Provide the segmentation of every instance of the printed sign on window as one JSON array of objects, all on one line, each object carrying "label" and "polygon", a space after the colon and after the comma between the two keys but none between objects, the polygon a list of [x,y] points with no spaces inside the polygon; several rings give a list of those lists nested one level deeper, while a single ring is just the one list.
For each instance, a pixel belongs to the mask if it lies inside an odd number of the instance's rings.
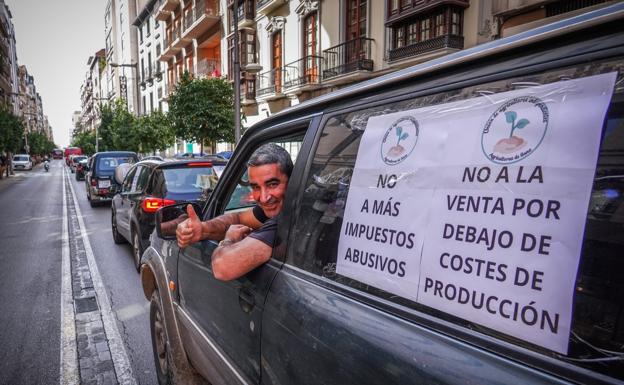
[{"label": "printed sign on window", "polygon": [[567,353],[574,288],[587,210],[599,145],[602,126],[616,77],[615,72],[537,86],[445,104],[371,117],[361,140],[347,200],[338,251],[337,273],[355,279],[428,306],[561,353]]}]

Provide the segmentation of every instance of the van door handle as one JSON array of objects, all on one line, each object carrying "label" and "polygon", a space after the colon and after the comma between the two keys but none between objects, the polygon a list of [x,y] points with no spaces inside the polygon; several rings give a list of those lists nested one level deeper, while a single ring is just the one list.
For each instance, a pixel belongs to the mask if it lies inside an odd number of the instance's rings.
[{"label": "van door handle", "polygon": [[246,313],[250,313],[253,308],[255,305],[255,299],[252,293],[245,289],[240,289],[239,292],[239,304],[242,310]]}]

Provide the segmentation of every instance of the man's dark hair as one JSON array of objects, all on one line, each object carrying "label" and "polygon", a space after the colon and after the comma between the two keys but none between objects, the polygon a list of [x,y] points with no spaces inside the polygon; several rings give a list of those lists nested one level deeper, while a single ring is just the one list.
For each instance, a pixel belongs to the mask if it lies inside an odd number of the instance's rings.
[{"label": "man's dark hair", "polygon": [[249,166],[258,166],[277,163],[281,172],[290,178],[291,173],[293,168],[293,164],[289,153],[282,147],[273,143],[267,143],[255,150],[247,164]]}]

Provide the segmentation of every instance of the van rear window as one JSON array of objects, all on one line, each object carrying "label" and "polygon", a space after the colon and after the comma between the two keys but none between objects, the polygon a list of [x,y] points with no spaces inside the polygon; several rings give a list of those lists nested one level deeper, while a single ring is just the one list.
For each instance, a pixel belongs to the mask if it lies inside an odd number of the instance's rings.
[{"label": "van rear window", "polygon": [[475,334],[485,334],[560,360],[563,365],[572,364],[624,380],[624,313],[621,299],[624,292],[624,153],[624,64],[622,59],[583,65],[418,97],[333,116],[325,124],[309,170],[289,248],[290,263],[324,278],[413,309],[415,321],[422,312],[465,327]]},{"label": "van rear window", "polygon": [[134,158],[126,156],[121,157],[104,157],[100,158],[97,162],[97,170],[101,172],[103,171],[106,172],[113,171],[118,165],[126,163],[134,163]]}]

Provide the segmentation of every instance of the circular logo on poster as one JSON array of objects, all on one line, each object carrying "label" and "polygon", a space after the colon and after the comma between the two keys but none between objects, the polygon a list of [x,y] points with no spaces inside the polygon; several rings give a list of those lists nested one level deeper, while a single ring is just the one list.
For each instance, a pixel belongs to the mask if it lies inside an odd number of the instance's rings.
[{"label": "circular logo on poster", "polygon": [[531,96],[525,96],[512,99],[506,102],[495,111],[488,119],[482,133],[481,144],[484,155],[491,161],[498,164],[509,164],[517,162],[527,157],[537,150],[544,138],[548,127],[549,117],[549,111],[547,106],[541,99]]},{"label": "circular logo on poster", "polygon": [[384,134],[381,145],[381,157],[384,162],[389,165],[395,165],[403,161],[409,156],[415,147],[418,140],[419,132],[419,126],[418,122],[415,118],[408,116],[400,118],[392,124]]}]

